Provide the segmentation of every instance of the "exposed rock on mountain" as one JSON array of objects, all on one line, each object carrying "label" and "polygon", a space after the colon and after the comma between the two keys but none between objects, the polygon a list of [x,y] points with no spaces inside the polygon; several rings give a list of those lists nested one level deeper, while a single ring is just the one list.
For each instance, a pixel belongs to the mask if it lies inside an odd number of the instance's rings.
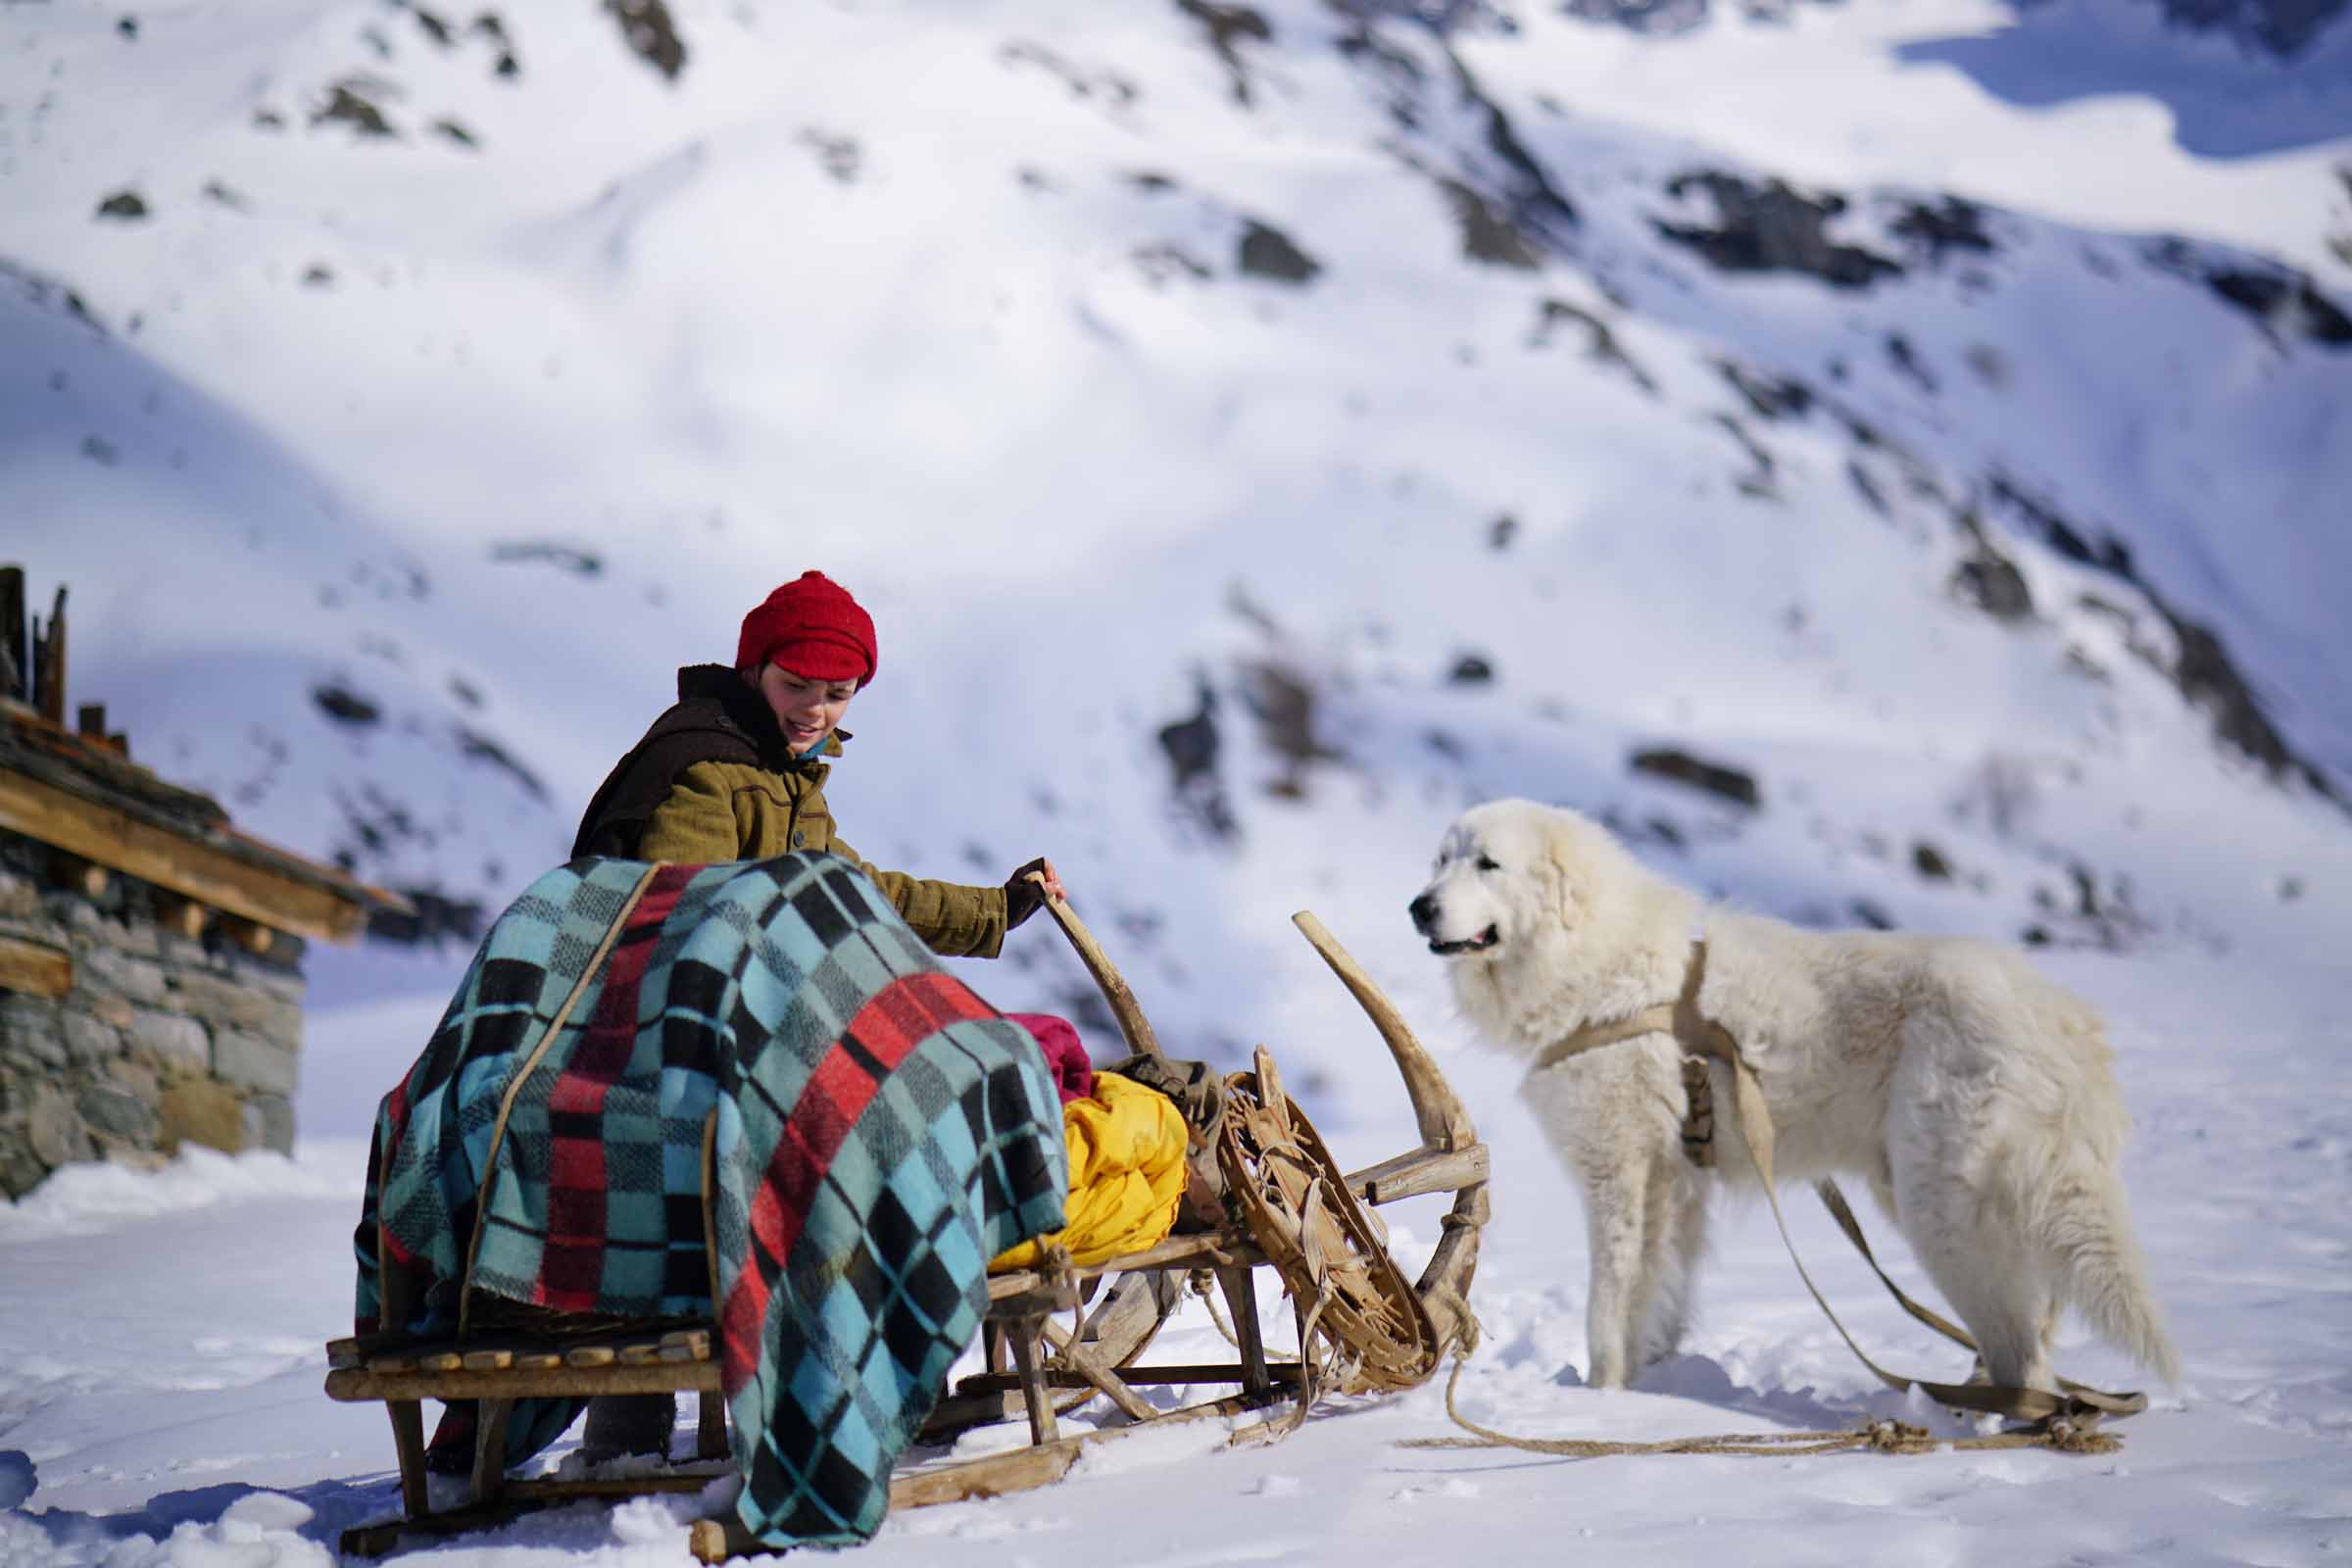
[{"label": "exposed rock on mountain", "polygon": [[1838,288],[1863,288],[1883,277],[1901,274],[1900,264],[1859,246],[1833,241],[1827,234],[1828,222],[1848,211],[1846,198],[1834,193],[1808,197],[1776,178],[1758,187],[1738,176],[1717,172],[1678,174],[1665,184],[1666,194],[1679,200],[1700,191],[1712,200],[1716,214],[1713,225],[1656,220],[1659,234],[1695,252],[1713,266],[1728,271],[1788,271],[1810,275]]}]

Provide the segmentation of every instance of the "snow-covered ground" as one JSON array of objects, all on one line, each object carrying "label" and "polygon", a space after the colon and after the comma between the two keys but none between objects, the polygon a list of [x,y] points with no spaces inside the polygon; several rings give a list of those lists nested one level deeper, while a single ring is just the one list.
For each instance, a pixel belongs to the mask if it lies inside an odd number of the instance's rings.
[{"label": "snow-covered ground", "polygon": [[[1788,917],[2044,941],[2043,960],[2109,1009],[2139,1132],[2129,1178],[2189,1370],[2116,1455],[1588,1462],[1395,1446],[1447,1430],[1440,1390],[1326,1411],[1281,1446],[1207,1455],[1214,1432],[1142,1437],[1046,1493],[893,1519],[872,1561],[1559,1560],[2326,1562],[2352,1539],[2352,107],[2344,18],[2284,57],[2164,25],[2145,0],[1748,6],[903,3],[794,8],[674,0],[685,62],[671,80],[587,0],[470,12],[355,0],[110,6],[0,3],[0,556],[72,590],[73,701],[104,702],[140,760],[220,797],[242,827],[378,880],[496,906],[562,853],[595,781],[771,583],[819,564],[875,610],[885,654],[829,794],[854,844],[883,865],[981,881],[1050,852],[1177,1053],[1233,1063],[1263,1039],[1345,1159],[1369,1162],[1411,1141],[1386,1055],[1286,918],[1313,906],[1440,1050],[1499,1158],[1466,1413],[1525,1434],[1626,1438],[1843,1423],[1889,1407],[1815,1316],[1760,1212],[1725,1225],[1690,1354],[1626,1395],[1584,1391],[1578,1205],[1514,1104],[1505,1068],[1466,1045],[1402,913],[1445,818],[1471,799],[1522,793],[1604,812],[1666,874]],[[156,1178],[74,1170],[0,1215],[0,1452],[28,1454],[38,1489],[0,1516],[0,1563],[302,1561],[391,1498],[383,1417],[321,1398],[319,1343],[348,1326],[347,1244],[368,1113],[429,1031],[467,944],[313,952],[299,1161],[191,1159]],[[543,1518],[454,1556],[654,1563],[683,1550],[668,1509]],[[1809,1213],[1799,1240],[1868,1345],[1895,1366],[1953,1372]],[[1003,1007],[1081,1007],[1087,982],[1042,924],[966,977]],[[1669,748],[1753,776],[1748,806],[1628,765]],[[2112,1356],[2070,1340],[2070,1374],[2129,1386]],[[1614,10],[1695,23],[1644,30],[1588,19]],[[1399,1250],[1430,1246],[1435,1215],[1404,1215]]]},{"label": "snow-covered ground", "polygon": [[[2132,960],[2075,954],[2052,967],[2109,1009],[2138,1134],[2128,1168],[2136,1213],[2187,1367],[2184,1384],[2122,1426],[2124,1450],[2101,1458],[2020,1450],[1909,1457],[1558,1459],[1525,1452],[1406,1448],[1400,1440],[1449,1434],[1441,1382],[1390,1400],[1335,1400],[1281,1445],[1219,1453],[1220,1429],[1143,1434],[1090,1457],[1063,1483],[1029,1494],[896,1514],[859,1560],[887,1564],[1354,1562],[1552,1564],[1567,1558],[1686,1564],[1827,1562],[2329,1564],[2352,1540],[2352,1109],[2335,1067],[2348,1046],[2344,975],[2207,959]],[[323,1399],[321,1344],[346,1326],[358,1146],[321,1141],[296,1161],[198,1156],[157,1179],[78,1172],[0,1216],[0,1440],[31,1456],[39,1485],[26,1509],[0,1515],[0,1563],[234,1568],[323,1562],[338,1529],[397,1506],[381,1410]],[[1581,1388],[1583,1254],[1578,1203],[1518,1108],[1500,1059],[1453,1051],[1445,1059],[1495,1152],[1495,1212],[1473,1298],[1488,1335],[1460,1387],[1465,1415],[1518,1435],[1624,1440],[1842,1427],[1889,1412],[1952,1433],[1954,1423],[1880,1393],[1804,1297],[1760,1207],[1723,1225],[1689,1351],[1622,1394]],[[683,1521],[699,1501],[544,1515],[433,1552],[431,1560],[483,1568],[581,1560],[639,1568],[685,1562]],[[1903,1317],[1816,1212],[1794,1205],[1800,1247],[1868,1350],[1897,1368],[1955,1377],[1955,1355]],[[1371,1031],[1343,1020],[1285,1055],[1375,1079],[1389,1070]],[[1335,1139],[1344,1161],[1371,1160],[1413,1141],[1399,1094],[1394,1111]],[[2141,1386],[2119,1358],[2067,1331],[2058,1359],[2068,1374],[2106,1387]],[[1161,1343],[1175,1359],[1216,1355],[1223,1345],[1194,1305]],[[1434,1218],[1406,1213],[1396,1244],[1412,1261],[1434,1239]],[[1420,1008],[1432,988],[1406,973],[1396,990]],[[1287,1344],[1287,1311],[1267,1310],[1269,1340]]]}]

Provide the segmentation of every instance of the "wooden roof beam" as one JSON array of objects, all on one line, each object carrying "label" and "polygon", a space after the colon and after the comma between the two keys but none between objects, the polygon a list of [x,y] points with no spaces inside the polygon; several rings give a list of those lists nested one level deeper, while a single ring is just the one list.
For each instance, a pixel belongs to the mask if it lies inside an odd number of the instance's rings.
[{"label": "wooden roof beam", "polygon": [[245,920],[307,938],[349,944],[364,931],[366,908],[363,901],[278,874],[203,841],[163,829],[111,807],[76,796],[23,773],[0,768],[0,826]]}]

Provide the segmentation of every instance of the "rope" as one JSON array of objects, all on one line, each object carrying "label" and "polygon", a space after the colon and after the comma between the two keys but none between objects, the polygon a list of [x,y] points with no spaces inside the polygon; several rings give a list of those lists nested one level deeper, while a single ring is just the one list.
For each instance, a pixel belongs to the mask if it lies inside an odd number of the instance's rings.
[{"label": "rope", "polygon": [[1209,1269],[1201,1268],[1191,1270],[1187,1277],[1187,1288],[1203,1301],[1215,1327],[1228,1344],[1238,1350],[1241,1347],[1239,1339],[1218,1303],[1217,1297],[1213,1291],[1214,1275]]},{"label": "rope", "polygon": [[1487,1428],[1468,1419],[1459,1411],[1455,1396],[1468,1357],[1458,1355],[1446,1390],[1446,1414],[1472,1438],[1441,1437],[1398,1440],[1399,1446],[1427,1448],[1512,1448],[1571,1458],[1662,1454],[1787,1457],[1848,1451],[1869,1451],[1891,1454],[1926,1454],[1941,1449],[1978,1450],[2040,1447],[2075,1454],[2107,1454],[2122,1448],[2122,1439],[2096,1429],[2096,1416],[2083,1419],[2049,1418],[2033,1426],[1977,1438],[1936,1439],[1922,1427],[1886,1418],[1869,1419],[1851,1430],[1710,1435],[1648,1443],[1519,1437]]}]

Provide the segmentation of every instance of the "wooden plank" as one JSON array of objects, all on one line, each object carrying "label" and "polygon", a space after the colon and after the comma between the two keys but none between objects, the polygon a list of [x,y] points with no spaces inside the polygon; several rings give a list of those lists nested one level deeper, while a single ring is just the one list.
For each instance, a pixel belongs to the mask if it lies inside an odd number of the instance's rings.
[{"label": "wooden plank", "polygon": [[1250,1266],[1267,1261],[1266,1256],[1243,1231],[1229,1230],[1171,1237],[1152,1247],[1078,1269],[1080,1278],[1156,1268],[1210,1266]]},{"label": "wooden plank", "polygon": [[74,968],[71,953],[43,944],[0,934],[0,990],[43,998],[53,998],[66,994],[73,986]]},{"label": "wooden plank", "polygon": [[722,1392],[713,1390],[701,1393],[698,1399],[696,1456],[702,1459],[723,1459],[729,1455],[726,1403]]},{"label": "wooden plank", "polygon": [[514,1366],[498,1370],[434,1372],[378,1370],[377,1366],[330,1369],[323,1388],[329,1397],[346,1402],[379,1399],[455,1399],[499,1396],[584,1396],[714,1390],[720,1387],[720,1367],[716,1361],[654,1362],[643,1365],[612,1364],[594,1368]]},{"label": "wooden plank", "polygon": [[1016,1277],[1031,1280],[1030,1288],[1016,1293],[997,1295],[992,1286],[992,1299],[988,1310],[991,1315],[1010,1321],[1072,1308],[1076,1303],[1074,1282],[1067,1276],[1057,1279],[1029,1275]]},{"label": "wooden plank", "polygon": [[[1245,1368],[1238,1363],[1196,1363],[1190,1364],[1145,1365],[1116,1368],[1116,1375],[1130,1387],[1185,1386],[1206,1384],[1244,1384]],[[957,1381],[955,1392],[957,1397],[1016,1392],[1020,1384],[1016,1374],[1004,1372],[971,1374]],[[1078,1370],[1062,1367],[1048,1369],[1043,1376],[1052,1386],[1064,1389],[1093,1388],[1093,1384]],[[1294,1361],[1270,1362],[1266,1371],[1277,1388],[1298,1384],[1302,1367]]]},{"label": "wooden plank", "polygon": [[358,900],[280,876],[211,846],[156,826],[20,772],[0,768],[0,826],[238,916],[306,938],[347,943],[357,939],[365,925],[365,908]]},{"label": "wooden plank", "polygon": [[495,1503],[502,1489],[506,1464],[507,1429],[514,1402],[511,1398],[491,1398],[480,1401],[476,1416],[476,1443],[471,1474],[471,1496],[476,1505]]},{"label": "wooden plank", "polygon": [[1490,1178],[1490,1154],[1484,1143],[1456,1151],[1419,1149],[1345,1176],[1345,1184],[1365,1202],[1377,1205],[1437,1192],[1452,1192]]},{"label": "wooden plank", "polygon": [[394,1433],[396,1453],[405,1512],[413,1519],[424,1516],[430,1510],[424,1462],[425,1442],[423,1433],[421,1405],[416,1400],[397,1400],[386,1403]]},{"label": "wooden plank", "polygon": [[[896,1476],[891,1483],[890,1510],[990,1498],[1029,1490],[1060,1479],[1086,1450],[1134,1433],[1168,1425],[1241,1414],[1264,1402],[1237,1396],[1157,1415],[1152,1423],[1126,1426]],[[736,1557],[772,1551],[750,1536],[732,1514],[696,1522],[690,1529],[689,1549],[704,1564],[717,1564]],[[1264,1423],[1233,1434],[1228,1446],[1240,1446],[1258,1440]]]},{"label": "wooden plank", "polygon": [[1043,1377],[1043,1358],[1040,1332],[1044,1320],[1041,1316],[1008,1324],[1008,1338],[1024,1396],[1033,1445],[1046,1446],[1057,1440],[1057,1423],[1053,1401]]},{"label": "wooden plank", "polygon": [[1262,1396],[1270,1393],[1271,1386],[1257,1312],[1252,1270],[1248,1268],[1220,1268],[1214,1271],[1227,1301],[1243,1361],[1245,1396]]},{"label": "wooden plank", "polygon": [[346,1368],[364,1365],[368,1355],[374,1348],[375,1335],[350,1337],[329,1341],[324,1348],[329,1368]]}]

